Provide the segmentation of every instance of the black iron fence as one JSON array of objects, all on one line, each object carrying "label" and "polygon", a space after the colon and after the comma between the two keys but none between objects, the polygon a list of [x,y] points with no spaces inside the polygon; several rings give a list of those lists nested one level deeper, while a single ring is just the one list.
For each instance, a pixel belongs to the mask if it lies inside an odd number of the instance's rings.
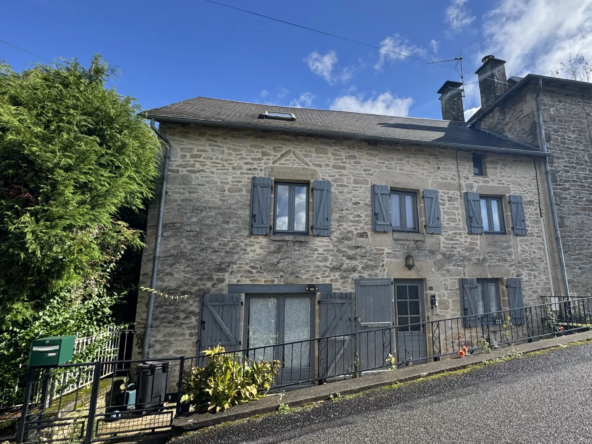
[{"label": "black iron fence", "polygon": [[[366,373],[428,363],[443,359],[460,358],[468,353],[486,353],[495,348],[588,330],[592,325],[592,297],[562,300],[558,298],[539,305],[487,313],[353,332],[344,334],[224,352],[243,365],[256,360],[280,360],[281,366],[271,390],[281,390],[323,383],[344,378],[361,376]],[[185,369],[205,366],[206,357],[199,357],[156,359],[148,362],[125,360],[64,365],[50,368],[30,368],[27,377],[22,415],[17,434],[18,443],[44,441],[62,441],[91,443],[100,441],[134,439],[171,430],[175,415],[180,412]],[[78,382],[91,372],[93,382],[87,386]]]},{"label": "black iron fence", "polygon": [[[49,368],[35,367],[29,369],[22,412],[16,438],[18,443],[31,442],[80,442],[89,443],[117,439],[135,438],[170,430],[181,396],[184,362],[182,358],[158,359],[147,361],[117,361],[80,364],[66,364]],[[89,372],[93,375],[91,386],[85,387],[75,382],[86,377]],[[107,377],[101,377],[108,368],[112,369]],[[38,399],[33,395],[38,391],[42,392]],[[72,384],[77,385],[75,390],[71,390]]]},{"label": "black iron fence", "polygon": [[[463,316],[369,330],[280,344],[275,344],[225,352],[244,364],[254,360],[280,360],[281,368],[273,384],[273,390],[325,382],[339,378],[360,376],[364,373],[427,363],[453,357],[459,358],[467,354],[486,353],[497,348],[587,330],[592,325],[592,297],[572,298],[557,298],[543,304],[470,316]],[[200,356],[196,358],[188,358],[188,367],[203,366],[206,358]]]}]

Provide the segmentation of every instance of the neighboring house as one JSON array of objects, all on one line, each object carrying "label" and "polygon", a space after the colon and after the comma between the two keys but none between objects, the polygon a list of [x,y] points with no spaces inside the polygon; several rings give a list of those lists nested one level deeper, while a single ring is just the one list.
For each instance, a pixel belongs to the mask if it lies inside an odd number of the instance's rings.
[{"label": "neighboring house", "polygon": [[[523,78],[513,77],[506,81],[505,62],[490,55],[484,59],[483,67],[478,70],[480,84],[482,107],[468,122],[471,127],[511,137],[533,146],[542,147],[541,133],[536,104],[536,96],[540,86],[540,103],[545,142],[550,156],[549,160],[553,192],[556,203],[559,226],[563,244],[563,252],[570,295],[589,296],[592,292],[592,238],[589,234],[592,230],[592,181],[590,176],[592,172],[592,83],[530,74]],[[560,265],[557,254],[551,256],[557,294],[565,293]],[[554,228],[550,220],[547,226],[550,233]]]},{"label": "neighboring house", "polygon": [[[150,344],[151,357],[194,356],[200,350],[220,343],[233,349],[301,340],[330,334],[323,310],[325,301],[351,301],[359,330],[481,313],[541,303],[541,297],[562,289],[552,277],[554,240],[543,169],[544,154],[533,140],[513,140],[458,121],[406,118],[255,104],[203,98],[196,98],[148,111],[148,117],[160,122],[160,130],[170,141],[172,148],[164,213],[164,223],[156,288],[168,294],[188,294],[189,298],[173,301],[156,297]],[[147,242],[142,267],[141,285],[148,286],[151,280],[158,209],[157,201],[149,212]],[[462,95],[456,82],[446,82],[440,91],[444,118],[462,120]],[[429,331],[409,331],[414,356],[430,356]],[[136,329],[141,333],[146,327],[148,295],[139,295]]]}]

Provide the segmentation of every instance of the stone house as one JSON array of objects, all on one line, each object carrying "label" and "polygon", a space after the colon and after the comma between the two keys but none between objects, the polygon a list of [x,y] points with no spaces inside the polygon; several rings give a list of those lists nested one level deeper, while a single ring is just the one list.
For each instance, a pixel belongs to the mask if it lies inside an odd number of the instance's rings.
[{"label": "stone house", "polygon": [[[335,328],[345,322],[347,331],[406,325],[539,304],[542,296],[560,292],[557,274],[544,165],[547,156],[533,139],[488,128],[484,121],[500,112],[482,113],[467,124],[462,117],[462,96],[457,82],[446,82],[440,90],[444,120],[406,118],[264,105],[203,98],[192,99],[148,111],[148,118],[160,122],[159,131],[170,147],[167,192],[164,200],[160,252],[155,259],[155,243],[158,238],[159,200],[150,209],[141,283],[172,295],[188,294],[187,299],[174,300],[155,297],[148,343],[151,357],[194,356],[200,350],[221,343],[230,350],[303,340],[337,334]],[[398,335],[392,352],[401,355],[411,350],[415,359],[430,357],[430,331],[410,327]],[[136,328],[141,336],[146,329],[150,296],[141,293],[138,303]],[[299,356],[299,369],[313,358]],[[339,303],[352,309],[341,313]]]},{"label": "stone house", "polygon": [[[483,59],[483,66],[478,70],[482,107],[468,122],[471,127],[505,136],[549,151],[550,182],[556,207],[557,221],[562,248],[557,248],[556,235],[549,246],[556,294],[569,294],[575,296],[590,296],[592,285],[592,238],[586,234],[592,231],[592,182],[589,177],[592,170],[592,83],[530,74],[523,78],[513,77],[507,78],[504,61],[489,55]],[[549,219],[546,226],[551,233],[554,223]],[[540,110],[540,119],[537,110],[537,94]]]}]

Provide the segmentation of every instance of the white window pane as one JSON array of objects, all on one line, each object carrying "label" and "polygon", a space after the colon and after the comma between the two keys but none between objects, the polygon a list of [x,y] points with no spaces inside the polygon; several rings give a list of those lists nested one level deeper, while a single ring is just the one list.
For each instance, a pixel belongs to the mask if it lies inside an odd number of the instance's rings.
[{"label": "white window pane", "polygon": [[492,220],[493,227],[493,231],[501,231],[500,214],[499,201],[494,199],[495,200],[491,200],[491,205],[493,221]]},{"label": "white window pane", "polygon": [[[250,348],[277,344],[278,340],[277,305],[277,298],[252,298],[250,301],[248,338]],[[268,360],[274,360],[274,347],[267,347],[255,351],[249,358],[259,360],[263,359]]]},{"label": "white window pane", "polygon": [[[285,299],[284,342],[292,342],[304,340],[311,338],[311,325],[310,298],[306,297],[288,297]],[[285,368],[291,368],[296,370],[300,368],[304,368],[309,366],[310,350],[310,342],[300,343],[286,346],[284,352]]]},{"label": "white window pane", "polygon": [[286,185],[278,185],[276,195],[276,212],[275,231],[288,231],[288,214],[289,192],[289,187]]},{"label": "white window pane", "polygon": [[303,186],[295,186],[295,210],[294,231],[306,231],[306,220],[307,192],[307,188]]},{"label": "white window pane", "polygon": [[406,225],[406,229],[414,229],[415,227],[415,217],[414,201],[413,196],[407,195],[405,197]]},{"label": "white window pane", "polygon": [[487,201],[484,199],[480,199],[481,210],[483,227],[484,231],[490,231],[489,224],[487,208]]},{"label": "white window pane", "polygon": [[484,312],[484,304],[483,291],[483,287],[482,283],[477,282],[476,297],[476,314],[483,314]]},{"label": "white window pane", "polygon": [[400,195],[396,194],[391,194],[391,206],[392,224],[393,228],[401,228],[400,211]]},{"label": "white window pane", "polygon": [[487,290],[489,301],[489,311],[493,312],[494,311],[498,311],[499,309],[498,304],[497,293],[497,289],[495,283],[491,282],[487,282]]}]

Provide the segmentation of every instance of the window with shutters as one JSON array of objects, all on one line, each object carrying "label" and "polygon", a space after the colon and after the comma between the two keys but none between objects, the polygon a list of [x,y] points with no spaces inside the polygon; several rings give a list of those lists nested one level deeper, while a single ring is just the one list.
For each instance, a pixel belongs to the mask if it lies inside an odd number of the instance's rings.
[{"label": "window with shutters", "polygon": [[480,196],[480,206],[484,233],[495,234],[505,234],[505,228],[502,201],[501,197],[494,197]]},{"label": "window with shutters", "polygon": [[275,182],[274,187],[274,221],[273,228],[274,234],[290,234],[301,235],[308,234],[309,192],[309,186],[305,183],[295,183]]},{"label": "window with shutters", "polygon": [[[499,312],[501,311],[501,303],[499,291],[499,282],[495,279],[477,279],[477,286],[475,296],[475,310],[477,315],[481,315],[486,313]],[[488,316],[489,323],[494,324],[497,318],[496,314]]]},{"label": "window with shutters", "polygon": [[391,190],[390,196],[391,202],[391,213],[392,231],[412,232],[418,232],[418,222],[417,199],[417,194],[413,192],[408,192],[395,190]]}]

